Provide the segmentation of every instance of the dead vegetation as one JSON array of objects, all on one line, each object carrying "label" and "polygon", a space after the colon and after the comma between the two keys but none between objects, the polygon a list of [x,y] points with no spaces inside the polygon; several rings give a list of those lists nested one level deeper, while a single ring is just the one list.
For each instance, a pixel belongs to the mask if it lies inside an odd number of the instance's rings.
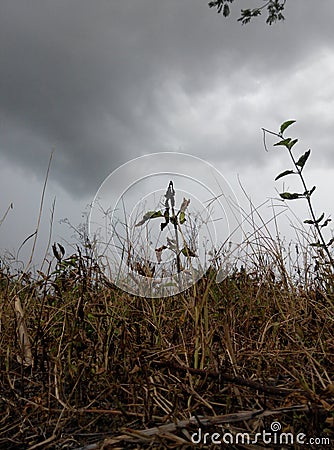
[{"label": "dead vegetation", "polygon": [[333,278],[318,266],[316,273],[306,275],[299,270],[299,282],[282,269],[282,259],[273,260],[266,251],[249,253],[245,265],[237,267],[222,283],[216,284],[216,270],[212,269],[193,287],[177,296],[159,299],[150,299],[128,295],[104,279],[93,259],[78,248],[75,254],[67,258],[60,251],[56,267],[36,276],[14,274],[3,264],[0,273],[0,368],[1,392],[0,447],[8,449],[37,449],[204,448],[302,448],[295,444],[290,446],[236,443],[225,444],[193,443],[191,436],[200,429],[208,433],[227,433],[235,437],[237,433],[247,432],[253,437],[264,430],[269,430],[273,421],[280,422],[283,432],[304,433],[307,437],[328,438],[332,441],[307,448],[333,448],[334,426],[334,348],[333,329],[334,311]]}]

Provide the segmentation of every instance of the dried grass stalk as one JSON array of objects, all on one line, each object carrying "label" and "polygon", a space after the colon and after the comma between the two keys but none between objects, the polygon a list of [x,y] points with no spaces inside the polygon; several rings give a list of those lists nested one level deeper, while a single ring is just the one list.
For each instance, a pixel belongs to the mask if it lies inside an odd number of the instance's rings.
[{"label": "dried grass stalk", "polygon": [[15,296],[14,306],[17,322],[17,333],[20,350],[19,354],[17,356],[18,363],[28,366],[33,366],[33,358],[32,356],[30,340],[28,332],[25,321],[24,313],[20,299],[18,295]]}]

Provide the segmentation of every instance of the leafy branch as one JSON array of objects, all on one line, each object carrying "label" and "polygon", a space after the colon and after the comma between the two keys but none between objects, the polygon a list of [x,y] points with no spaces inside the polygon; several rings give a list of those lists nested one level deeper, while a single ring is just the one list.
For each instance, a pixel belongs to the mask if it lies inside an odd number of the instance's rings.
[{"label": "leafy branch", "polygon": [[[264,5],[251,9],[241,9],[241,15],[238,21],[240,21],[243,25],[249,23],[253,18],[261,15],[263,9],[266,9],[268,13],[268,16],[265,22],[270,25],[279,21],[283,21],[285,18],[283,13],[285,6],[286,0],[268,0]],[[223,17],[228,17],[230,14],[230,8],[229,3],[233,3],[234,0],[215,0],[207,2],[210,8],[216,8],[218,13],[222,13]]]},{"label": "leafy branch", "polygon": [[184,198],[182,203],[177,213],[175,211],[175,193],[173,181],[170,181],[165,196],[165,210],[149,211],[145,213],[143,217],[135,226],[137,227],[141,226],[149,220],[156,218],[164,218],[165,221],[159,225],[162,232],[170,223],[173,225],[175,233],[175,239],[171,239],[167,237],[167,244],[155,249],[156,256],[159,263],[161,262],[161,255],[164,250],[169,249],[173,251],[176,255],[177,272],[179,275],[182,269],[180,257],[181,253],[188,258],[197,256],[184,242],[182,249],[180,249],[178,233],[178,227],[186,222],[186,211],[191,200]]},{"label": "leafy branch", "polygon": [[311,218],[304,220],[304,223],[313,226],[318,237],[317,242],[311,243],[311,246],[323,249],[326,254],[333,269],[334,269],[334,261],[330,251],[330,247],[334,242],[334,238],[330,239],[327,243],[323,234],[323,229],[328,225],[331,220],[329,217],[325,218],[325,213],[323,213],[318,217],[316,217],[311,197],[317,186],[313,186],[310,190],[307,186],[303,171],[305,165],[309,158],[311,153],[310,149],[306,151],[297,159],[293,153],[292,149],[299,140],[285,137],[284,134],[288,127],[295,123],[295,120],[290,120],[281,124],[280,129],[278,133],[262,128],[264,135],[264,144],[267,151],[265,139],[267,133],[275,136],[281,139],[273,146],[282,146],[287,149],[291,160],[293,164],[293,169],[289,169],[282,172],[276,176],[275,181],[289,175],[297,175],[300,179],[303,188],[303,192],[284,192],[279,194],[283,200],[293,200],[302,198],[306,199]]}]

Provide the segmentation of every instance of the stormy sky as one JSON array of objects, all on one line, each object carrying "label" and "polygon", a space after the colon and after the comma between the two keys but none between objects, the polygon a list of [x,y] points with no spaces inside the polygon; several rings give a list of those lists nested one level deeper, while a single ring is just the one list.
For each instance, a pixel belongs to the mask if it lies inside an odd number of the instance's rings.
[{"label": "stormy sky", "polygon": [[[238,0],[233,3],[231,16],[227,19],[208,8],[206,0],[28,0],[0,0],[0,221],[11,202],[13,206],[0,228],[0,249],[15,252],[26,237],[35,230],[41,193],[50,154],[54,150],[44,205],[41,236],[39,240],[41,253],[47,244],[53,198],[56,198],[52,240],[59,240],[65,230],[57,225],[66,216],[75,227],[80,223],[82,212],[91,201],[104,179],[119,166],[136,157],[154,152],[182,152],[204,159],[221,171],[234,188],[241,203],[243,195],[236,177],[241,180],[249,195],[259,204],[270,197],[276,197],[283,184],[273,181],[279,171],[290,168],[287,155],[278,149],[263,150],[261,127],[277,130],[282,122],[291,118],[298,121],[290,132],[300,139],[299,152],[312,148],[308,171],[311,184],[316,184],[318,208],[331,213],[333,188],[334,46],[333,24],[334,4],[329,0],[324,0],[317,6],[312,0],[288,0],[285,13],[286,20],[270,27],[265,24],[265,16],[245,26],[236,21],[242,9],[263,3],[259,0]],[[286,187],[295,185],[287,179]]]}]

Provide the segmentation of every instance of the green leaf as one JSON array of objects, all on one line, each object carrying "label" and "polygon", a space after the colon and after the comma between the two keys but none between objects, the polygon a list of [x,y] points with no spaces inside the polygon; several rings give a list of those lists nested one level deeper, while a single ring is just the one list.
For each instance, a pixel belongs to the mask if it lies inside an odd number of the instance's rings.
[{"label": "green leaf", "polygon": [[294,174],[295,172],[292,170],[287,170],[283,172],[276,176],[275,181],[278,180],[278,179],[290,174]]},{"label": "green leaf", "polygon": [[319,224],[323,219],[325,215],[325,213],[322,213],[320,217],[316,220],[316,223]]},{"label": "green leaf", "polygon": [[168,223],[169,222],[163,222],[165,223],[161,223],[160,228],[161,226],[161,231],[162,231],[167,227]]},{"label": "green leaf", "polygon": [[327,244],[328,247],[332,245],[334,242],[334,237],[332,238],[331,238],[329,242]]},{"label": "green leaf", "polygon": [[332,219],[330,218],[326,219],[325,221],[321,226],[322,228],[327,226]]},{"label": "green leaf", "polygon": [[[322,213],[320,217],[314,221],[315,220],[305,220],[304,223],[307,224],[311,224],[313,225],[318,224],[324,219],[325,213]],[[331,220],[332,219],[327,219],[326,222]],[[325,226],[324,224],[323,226]],[[327,223],[326,224],[327,226]]]},{"label": "green leaf", "polygon": [[283,140],[278,142],[279,143],[275,143],[274,146],[284,146],[288,147],[289,144],[291,140],[291,138],[287,138]]},{"label": "green leaf", "polygon": [[230,9],[228,5],[226,4],[225,3],[223,10],[223,15],[224,17],[228,17],[230,13]]},{"label": "green leaf", "polygon": [[149,219],[154,218],[162,217],[163,215],[161,211],[152,211],[154,212],[150,212]]},{"label": "green leaf", "polygon": [[295,140],[290,141],[288,145],[287,143],[287,147],[291,150],[291,149],[298,141],[298,139],[293,139]]},{"label": "green leaf", "polygon": [[136,224],[135,227],[141,226],[142,225],[147,221],[153,218],[163,217],[163,215],[161,211],[148,211],[148,212],[144,214],[143,219]]},{"label": "green leaf", "polygon": [[185,212],[181,211],[180,214],[179,220],[180,224],[183,224],[186,220],[185,216]]},{"label": "green leaf", "polygon": [[303,195],[307,197],[310,197],[312,195],[316,188],[316,186],[313,186],[311,190],[307,191],[305,191]]},{"label": "green leaf", "polygon": [[291,125],[297,121],[294,120],[291,120],[287,121],[281,124],[280,129],[280,134],[283,134],[286,129]]},{"label": "green leaf", "polygon": [[181,250],[181,252],[182,254],[188,257],[197,257],[197,255],[186,246]]},{"label": "green leaf", "polygon": [[303,195],[298,193],[294,193],[284,192],[279,194],[282,199],[287,200],[292,200],[297,199],[301,197],[303,197]]},{"label": "green leaf", "polygon": [[299,167],[303,168],[306,162],[310,155],[311,150],[310,149],[308,150],[300,157],[296,163]]}]

